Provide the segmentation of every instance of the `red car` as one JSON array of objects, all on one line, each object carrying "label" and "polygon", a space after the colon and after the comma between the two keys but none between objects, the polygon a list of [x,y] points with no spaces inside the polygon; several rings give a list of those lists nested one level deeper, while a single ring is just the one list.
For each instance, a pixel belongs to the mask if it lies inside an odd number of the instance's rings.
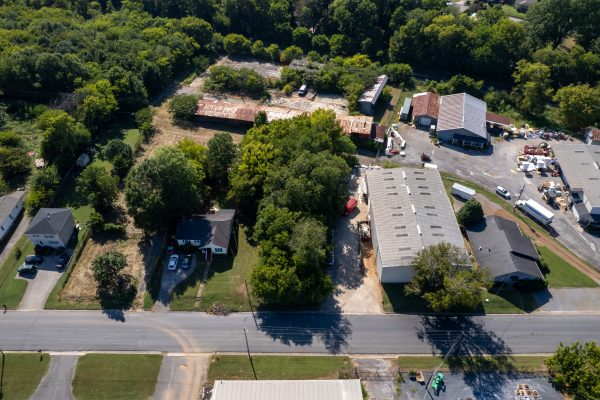
[{"label": "red car", "polygon": [[344,215],[348,215],[353,212],[357,205],[357,200],[354,198],[349,198],[349,199],[347,202],[344,207]]}]

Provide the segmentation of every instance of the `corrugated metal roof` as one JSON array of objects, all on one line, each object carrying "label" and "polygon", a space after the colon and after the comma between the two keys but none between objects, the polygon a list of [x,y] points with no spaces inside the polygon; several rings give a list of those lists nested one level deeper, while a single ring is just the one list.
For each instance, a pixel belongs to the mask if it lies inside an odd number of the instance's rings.
[{"label": "corrugated metal roof", "polygon": [[470,95],[465,93],[460,93],[441,97],[440,102],[439,114],[437,128],[438,132],[457,129],[464,129],[477,136],[488,139],[488,134],[486,128],[486,115],[487,107],[485,102]]},{"label": "corrugated metal roof", "polygon": [[[264,106],[249,104],[236,103],[219,100],[205,100],[201,99],[198,102],[197,116],[215,118],[232,121],[236,121],[252,123],[257,112],[264,111],[267,115],[268,121],[288,119],[307,113],[305,111],[279,106]],[[356,116],[336,115],[336,119],[340,124],[345,134],[355,134],[368,135],[371,133],[373,122],[373,117],[360,115]]]},{"label": "corrugated metal roof", "polygon": [[362,394],[360,380],[356,379],[350,379],[346,380],[252,380],[244,381],[222,380],[215,381],[211,399],[216,400],[326,400],[363,400]]},{"label": "corrugated metal roof", "polygon": [[4,222],[7,217],[12,213],[18,203],[23,200],[25,195],[25,191],[17,191],[0,197],[0,226]]},{"label": "corrugated metal roof", "polygon": [[386,84],[388,79],[387,75],[382,75],[377,77],[374,85],[362,94],[360,98],[359,97],[359,102],[367,102],[373,104],[375,104],[378,98]]},{"label": "corrugated metal roof", "polygon": [[437,94],[430,92],[424,92],[422,93],[418,93],[413,95],[413,117],[426,116],[432,117],[437,119],[439,112],[439,97]]},{"label": "corrugated metal roof", "polygon": [[600,207],[600,148],[597,146],[593,146],[582,144],[574,144],[556,143],[552,147],[563,173],[569,185],[573,189],[582,189],[585,197],[589,205],[588,211],[595,207]]},{"label": "corrugated metal roof", "polygon": [[382,266],[387,267],[409,265],[415,254],[424,248],[444,241],[457,246],[467,253],[452,207],[445,191],[441,178],[437,170],[406,168],[392,169],[368,170],[366,176],[369,200],[373,216],[371,227],[376,231]]},{"label": "corrugated metal roof", "polygon": [[492,123],[505,126],[509,126],[511,124],[511,120],[509,117],[493,113],[488,111],[487,113],[486,111],[486,122]]}]

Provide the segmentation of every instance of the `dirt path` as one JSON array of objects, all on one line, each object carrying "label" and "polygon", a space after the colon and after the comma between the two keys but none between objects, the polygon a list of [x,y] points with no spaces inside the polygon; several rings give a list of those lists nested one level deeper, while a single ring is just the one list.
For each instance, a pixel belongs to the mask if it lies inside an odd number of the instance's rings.
[{"label": "dirt path", "polygon": [[486,215],[496,215],[507,219],[516,222],[524,234],[532,239],[536,245],[544,246],[548,248],[564,260],[572,265],[580,271],[589,276],[597,283],[600,284],[600,272],[590,266],[554,239],[553,239],[538,231],[544,228],[539,227],[535,227],[533,221],[530,225],[517,216],[512,214],[483,196],[477,196],[482,205]]}]

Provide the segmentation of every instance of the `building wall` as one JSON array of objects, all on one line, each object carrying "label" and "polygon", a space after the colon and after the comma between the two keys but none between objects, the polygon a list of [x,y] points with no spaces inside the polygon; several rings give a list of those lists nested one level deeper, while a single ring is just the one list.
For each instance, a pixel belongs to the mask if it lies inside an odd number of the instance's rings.
[{"label": "building wall", "polygon": [[371,102],[361,101],[359,102],[359,106],[361,113],[368,115],[372,115],[374,112],[375,107],[374,106]]},{"label": "building wall", "polygon": [[62,241],[58,235],[52,235],[30,234],[25,235],[30,239],[33,244],[37,246],[43,246],[55,248],[66,247],[66,243]]},{"label": "building wall", "polygon": [[227,246],[225,248],[211,244],[210,244],[206,246],[201,246],[201,241],[195,240],[188,240],[178,239],[177,242],[179,246],[190,245],[196,247],[201,250],[204,249],[210,249],[212,253],[217,254],[227,254],[228,250]]},{"label": "building wall", "polygon": [[406,265],[408,266],[385,266],[381,268],[380,279],[382,283],[407,283],[411,281],[415,276],[415,272],[412,266]]},{"label": "building wall", "polygon": [[[478,136],[473,135],[471,132],[463,128],[459,128],[461,129],[453,129],[441,131],[438,131],[437,135],[440,140],[446,142],[450,142],[454,139],[454,135],[460,135],[471,136],[475,138],[476,139],[478,138],[483,139]],[[488,145],[489,143],[489,136],[488,138]]]},{"label": "building wall", "polygon": [[0,229],[0,240],[4,239],[4,238],[8,233],[16,220],[22,211],[23,209],[23,199],[20,199],[11,212],[5,219],[4,221],[0,221],[1,222]]},{"label": "building wall", "polygon": [[[431,125],[437,125],[437,119],[429,116],[427,115],[417,115],[419,116],[414,116],[413,120],[416,126],[422,126],[424,125],[428,127]],[[420,121],[425,118],[429,118],[431,119],[431,123],[428,125],[429,124],[424,124]]]}]

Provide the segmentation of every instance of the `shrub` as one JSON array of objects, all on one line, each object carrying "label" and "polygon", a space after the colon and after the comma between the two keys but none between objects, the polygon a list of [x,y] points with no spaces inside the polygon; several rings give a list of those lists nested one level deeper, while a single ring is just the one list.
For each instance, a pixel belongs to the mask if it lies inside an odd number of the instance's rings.
[{"label": "shrub", "polygon": [[197,106],[198,96],[194,95],[175,95],[171,100],[169,104],[169,112],[175,122],[187,121],[191,120],[197,111]]},{"label": "shrub", "polygon": [[459,211],[457,215],[457,219],[459,223],[463,226],[468,226],[476,223],[480,221],[484,217],[484,213],[481,205],[478,201],[474,199],[469,199],[465,204]]}]

